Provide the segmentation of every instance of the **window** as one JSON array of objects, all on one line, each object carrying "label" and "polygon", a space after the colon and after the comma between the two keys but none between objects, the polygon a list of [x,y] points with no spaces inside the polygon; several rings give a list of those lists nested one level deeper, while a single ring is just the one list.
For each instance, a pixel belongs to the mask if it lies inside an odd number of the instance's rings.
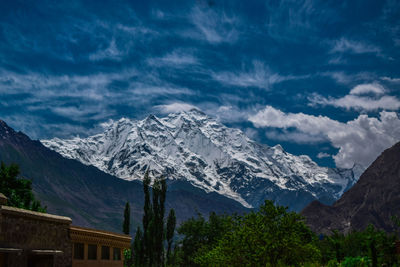
[{"label": "window", "polygon": [[102,246],[102,248],[101,253],[102,251],[101,259],[104,260],[109,260],[110,258],[110,247],[106,246]]},{"label": "window", "polygon": [[119,248],[113,248],[113,260],[121,260],[121,249]]},{"label": "window", "polygon": [[84,244],[82,243],[74,243],[74,259],[83,260],[84,258]]},{"label": "window", "polygon": [[97,260],[97,245],[93,244],[89,244],[88,247],[88,260]]}]

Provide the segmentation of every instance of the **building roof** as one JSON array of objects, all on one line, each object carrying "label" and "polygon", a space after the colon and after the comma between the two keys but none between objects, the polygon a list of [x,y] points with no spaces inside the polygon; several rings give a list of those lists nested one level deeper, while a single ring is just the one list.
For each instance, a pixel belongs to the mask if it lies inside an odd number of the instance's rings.
[{"label": "building roof", "polygon": [[0,213],[3,214],[8,214],[17,216],[21,217],[30,218],[34,219],[39,220],[54,222],[67,224],[71,224],[72,222],[71,218],[63,216],[61,216],[50,214],[38,212],[23,209],[7,206],[2,206],[4,205],[0,206]]},{"label": "building roof", "polygon": [[121,234],[116,233],[107,231],[100,230],[81,227],[75,226],[70,226],[70,234],[72,241],[81,242],[86,242],[101,243],[107,245],[113,246],[124,247],[129,248],[132,239],[129,235]]}]

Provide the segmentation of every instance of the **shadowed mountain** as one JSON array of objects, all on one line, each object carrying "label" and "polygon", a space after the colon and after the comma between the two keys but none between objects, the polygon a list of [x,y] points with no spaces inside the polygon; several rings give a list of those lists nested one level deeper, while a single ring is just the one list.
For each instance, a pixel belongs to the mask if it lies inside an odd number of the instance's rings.
[{"label": "shadowed mountain", "polygon": [[[105,173],[94,167],[85,165],[75,160],[67,159],[42,145],[39,141],[34,141],[21,132],[16,132],[0,119],[0,160],[7,164],[14,163],[20,165],[21,176],[32,180],[34,192],[37,197],[47,208],[48,212],[71,217],[74,225],[84,226],[117,231],[122,231],[123,209],[127,200],[131,203],[133,227],[139,224],[142,218],[143,196],[142,183],[138,181],[126,181]],[[166,209],[174,208],[176,212],[178,223],[198,213],[208,215],[210,211],[231,213],[236,212],[240,213],[246,210],[240,203],[215,193],[206,193],[187,182],[181,181],[168,181],[168,188]]]},{"label": "shadowed mountain", "polygon": [[370,222],[376,227],[391,232],[394,228],[391,218],[393,216],[400,216],[400,142],[392,147],[384,151],[361,176],[357,183],[351,189],[344,193],[342,197],[331,206],[325,205],[317,201],[313,202],[304,209],[302,213],[306,218],[308,223],[314,231],[321,233],[329,233],[334,229],[345,232],[364,229]]}]

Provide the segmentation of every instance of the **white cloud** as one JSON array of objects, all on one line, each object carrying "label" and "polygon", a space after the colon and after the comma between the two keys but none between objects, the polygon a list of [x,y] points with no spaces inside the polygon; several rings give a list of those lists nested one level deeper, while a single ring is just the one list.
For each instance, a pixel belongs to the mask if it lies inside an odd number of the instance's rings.
[{"label": "white cloud", "polygon": [[276,73],[274,73],[266,66],[262,62],[258,61],[253,61],[251,69],[242,69],[241,71],[231,72],[226,72],[212,73],[213,79],[223,84],[232,86],[247,87],[256,87],[265,89],[269,90],[272,85],[286,80],[297,79],[305,78],[305,76],[282,76]]},{"label": "white cloud", "polygon": [[166,66],[178,68],[186,67],[189,65],[194,65],[198,64],[198,59],[190,53],[188,53],[184,51],[179,50],[175,50],[172,52],[167,54],[162,57],[156,58],[151,58],[147,60],[148,64],[154,66],[159,67]]},{"label": "white cloud", "polygon": [[379,55],[381,53],[381,49],[378,47],[358,41],[349,40],[345,38],[341,38],[341,39],[335,41],[332,48],[330,52],[333,53],[342,53],[346,52],[355,54],[374,53]]},{"label": "white cloud", "polygon": [[335,98],[329,97],[327,98],[317,94],[315,94],[309,98],[310,104],[311,106],[318,105],[329,105],[342,108],[349,109],[365,110],[367,111],[383,109],[386,110],[398,110],[400,107],[400,100],[396,97],[387,95],[383,95],[386,91],[383,86],[376,83],[366,84],[358,85],[353,88],[348,95],[340,98]]},{"label": "white cloud", "polygon": [[317,159],[318,157],[319,159],[331,157],[331,155],[327,153],[323,152],[319,152],[317,155]]},{"label": "white cloud", "polygon": [[202,8],[197,6],[192,9],[190,16],[191,21],[196,27],[200,33],[200,36],[195,35],[191,32],[186,34],[194,38],[201,37],[197,39],[204,39],[212,44],[216,44],[225,42],[228,43],[233,43],[237,41],[239,36],[239,33],[237,29],[239,23],[239,19],[233,16],[229,16],[226,12],[221,12],[217,13],[215,10],[208,8]]},{"label": "white cloud", "polygon": [[378,94],[382,94],[385,93],[385,89],[380,84],[374,83],[372,84],[363,84],[355,86],[350,92],[350,94],[355,95],[360,95],[370,93]]},{"label": "white cloud", "polygon": [[171,113],[186,111],[188,111],[194,109],[199,109],[195,106],[187,103],[177,102],[176,102],[174,103],[168,104],[155,106],[155,108],[159,109],[161,112],[166,114]]},{"label": "white cloud", "polygon": [[371,117],[364,115],[360,115],[355,119],[346,123],[333,120],[325,116],[315,116],[302,113],[285,113],[268,105],[267,107],[249,118],[255,127],[273,127],[283,129],[289,129],[293,128],[300,132],[311,135],[319,135],[329,141],[335,147],[340,151],[333,157],[338,167],[348,168],[352,167],[354,163],[358,163],[367,168],[383,150],[390,147],[400,140],[400,120],[396,112],[381,111],[379,118]]},{"label": "white cloud", "polygon": [[400,83],[400,78],[385,77],[381,77],[382,80],[387,81],[393,83]]},{"label": "white cloud", "polygon": [[319,75],[324,76],[330,77],[331,78],[335,81],[340,84],[354,84],[355,82],[359,82],[372,81],[376,79],[376,74],[369,72],[362,72],[350,74],[340,71],[330,71],[332,72],[327,72],[319,73]]}]

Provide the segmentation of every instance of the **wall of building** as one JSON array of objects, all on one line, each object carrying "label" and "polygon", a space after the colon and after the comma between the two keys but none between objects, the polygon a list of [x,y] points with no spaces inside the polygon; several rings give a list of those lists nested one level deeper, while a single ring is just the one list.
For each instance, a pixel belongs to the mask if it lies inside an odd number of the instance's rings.
[{"label": "wall of building", "polygon": [[[114,233],[110,232],[73,226],[71,226],[70,231],[70,237],[73,244],[72,267],[123,267],[123,249],[130,249],[131,237],[124,235]],[[83,244],[84,248],[83,255],[83,259],[76,259],[75,254],[74,248],[75,244]],[[88,259],[88,248],[89,244],[97,246],[97,254],[96,259]],[[109,251],[109,260],[102,259],[102,246],[108,247]],[[114,259],[113,251],[115,247],[119,249],[119,260]]]},{"label": "wall of building", "polygon": [[10,267],[14,266],[21,267],[27,266],[28,258],[34,256],[33,249],[37,253],[49,253],[40,257],[54,257],[54,266],[61,267],[72,267],[72,244],[69,238],[69,229],[71,222],[69,218],[27,211],[5,206],[0,206],[0,247],[13,248],[18,248],[23,250],[18,253],[7,253],[8,257],[7,262]]}]

